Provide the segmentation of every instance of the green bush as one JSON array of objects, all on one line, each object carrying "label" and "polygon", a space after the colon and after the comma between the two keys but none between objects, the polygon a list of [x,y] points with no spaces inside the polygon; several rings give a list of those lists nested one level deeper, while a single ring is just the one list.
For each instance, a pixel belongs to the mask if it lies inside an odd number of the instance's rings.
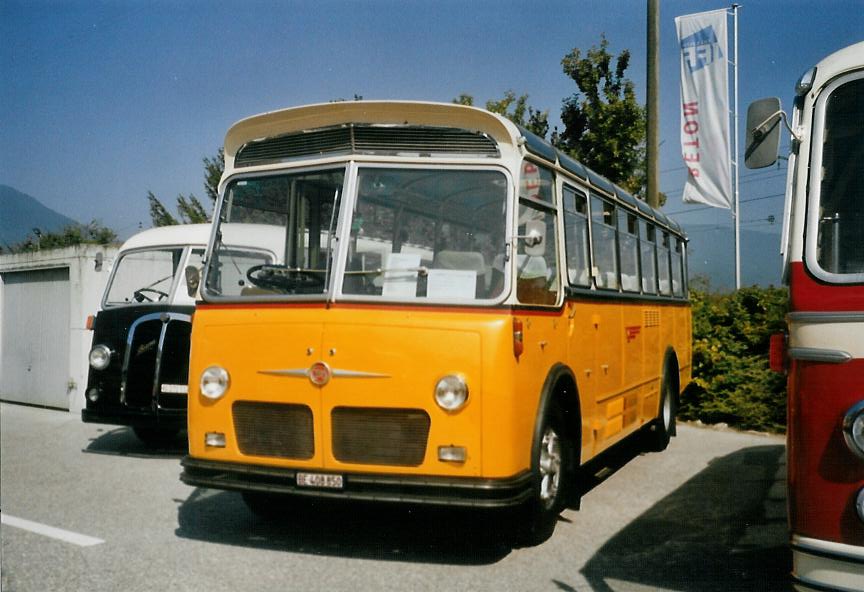
[{"label": "green bush", "polygon": [[681,396],[679,414],[682,419],[699,420],[705,423],[725,423],[736,428],[776,432],[784,432],[786,421],[786,386],[785,375],[772,372],[768,364],[770,335],[785,330],[785,315],[788,309],[788,293],[785,289],[749,287],[730,294],[713,294],[706,290],[692,289],[691,294],[693,321],[693,379]]}]

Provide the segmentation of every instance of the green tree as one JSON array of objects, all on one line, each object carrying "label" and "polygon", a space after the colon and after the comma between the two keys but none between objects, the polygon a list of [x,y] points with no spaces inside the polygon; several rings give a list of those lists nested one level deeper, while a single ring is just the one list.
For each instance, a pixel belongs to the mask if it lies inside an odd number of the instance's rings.
[{"label": "green tree", "polygon": [[157,197],[149,190],[147,197],[149,203],[150,215],[153,226],[158,227],[173,225],[179,224],[178,223],[177,219],[168,211]]},{"label": "green tree", "polygon": [[13,246],[8,250],[13,253],[35,252],[41,250],[59,249],[82,244],[95,244],[106,245],[117,241],[117,236],[115,232],[98,221],[94,220],[86,224],[71,224],[56,232],[41,233],[35,234],[24,241]]},{"label": "green tree", "polygon": [[[148,191],[148,198],[151,220],[154,227],[181,224],[205,223],[209,222],[209,215],[207,210],[194,194],[190,193],[188,197],[181,194],[177,197],[177,210],[180,220],[172,214],[152,192]],[[210,199],[214,204],[218,196],[218,187],[224,168],[224,148],[219,148],[215,157],[203,157],[204,171],[204,189]]]},{"label": "green tree", "polygon": [[[529,94],[523,94],[517,97],[514,91],[508,89],[501,100],[490,100],[486,102],[485,107],[488,111],[502,115],[517,124],[542,137],[546,136],[549,130],[548,119],[548,111],[541,111],[527,105]],[[462,93],[451,102],[458,104],[470,106],[474,106],[474,99],[472,95]]]},{"label": "green tree", "polygon": [[562,67],[565,74],[575,82],[579,91],[564,100],[561,117],[565,129],[557,136],[557,145],[587,166],[633,193],[643,192],[645,151],[645,108],[637,102],[634,84],[624,76],[630,60],[630,50],[624,50],[613,60],[605,36],[601,36],[600,44],[584,53],[576,47],[562,59]]}]

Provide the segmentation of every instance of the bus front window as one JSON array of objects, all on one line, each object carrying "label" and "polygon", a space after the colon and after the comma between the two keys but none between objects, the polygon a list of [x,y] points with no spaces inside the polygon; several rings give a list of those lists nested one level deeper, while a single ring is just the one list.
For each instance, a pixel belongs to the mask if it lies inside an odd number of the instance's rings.
[{"label": "bus front window", "polygon": [[105,298],[105,306],[113,306],[138,303],[145,304],[168,300],[176,272],[182,256],[183,247],[135,251],[123,255],[118,261]]},{"label": "bus front window", "polygon": [[342,287],[343,294],[348,296],[437,301],[493,300],[502,294],[504,284],[507,181],[503,173],[487,170],[468,170],[385,168],[361,168],[358,174],[358,194],[352,214],[347,264]]},{"label": "bus front window", "polygon": [[864,119],[864,78],[859,78],[841,86],[830,95],[825,108],[825,127],[822,155],[818,243],[817,259],[820,267],[833,274],[864,274],[864,241],[861,237],[861,229],[864,225]]},{"label": "bus front window", "polygon": [[[278,297],[296,295],[322,295],[328,291],[338,212],[344,176],[342,169],[246,178],[229,184],[219,215],[219,227],[213,252],[207,264],[206,293],[222,297]],[[231,236],[240,236],[244,245],[255,246],[278,255],[277,262],[256,253],[243,253],[230,248]]]}]

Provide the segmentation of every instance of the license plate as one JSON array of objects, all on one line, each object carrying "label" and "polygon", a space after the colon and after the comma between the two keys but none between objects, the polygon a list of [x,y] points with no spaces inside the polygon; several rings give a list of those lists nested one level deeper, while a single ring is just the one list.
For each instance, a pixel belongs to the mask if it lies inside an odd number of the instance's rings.
[{"label": "license plate", "polygon": [[296,482],[298,487],[314,487],[336,489],[343,489],[343,475],[331,474],[309,473],[298,472],[296,476]]},{"label": "license plate", "polygon": [[168,394],[187,394],[188,390],[188,386],[185,384],[161,384],[161,392]]}]

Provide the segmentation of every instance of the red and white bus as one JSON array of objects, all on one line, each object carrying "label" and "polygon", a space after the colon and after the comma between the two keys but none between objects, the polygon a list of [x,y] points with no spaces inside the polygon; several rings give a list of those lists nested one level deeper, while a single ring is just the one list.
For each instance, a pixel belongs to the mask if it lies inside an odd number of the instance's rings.
[{"label": "red and white bus", "polygon": [[788,371],[788,493],[794,584],[800,590],[864,590],[864,43],[858,43],[832,54],[804,74],[798,83],[790,122],[775,98],[755,102],[748,112],[747,165],[754,169],[774,163],[779,135],[785,123],[792,136],[786,194],[783,238],[784,280],[789,285],[791,300],[787,335],[772,340],[772,366]]}]

